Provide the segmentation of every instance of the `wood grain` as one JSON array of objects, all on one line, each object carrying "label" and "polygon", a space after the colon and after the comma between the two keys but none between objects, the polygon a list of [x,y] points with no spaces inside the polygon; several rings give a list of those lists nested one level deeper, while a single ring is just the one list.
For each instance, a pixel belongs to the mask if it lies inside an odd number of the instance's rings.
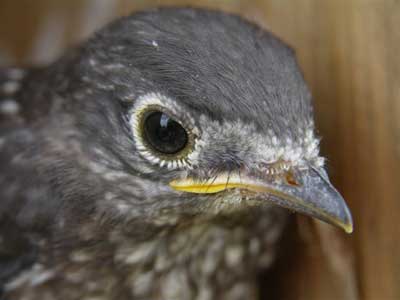
[{"label": "wood grain", "polygon": [[[47,54],[49,60],[69,45],[115,16],[125,14],[133,10],[162,5],[186,4],[218,8],[239,13],[261,24],[276,33],[295,48],[306,78],[314,95],[316,118],[322,140],[322,153],[328,157],[328,165],[332,179],[349,203],[354,216],[355,230],[350,237],[327,225],[320,223],[312,223],[307,219],[299,217],[297,222],[288,233],[289,254],[283,252],[273,273],[265,276],[265,285],[272,287],[276,299],[352,299],[400,299],[400,227],[398,223],[400,214],[400,0],[283,0],[159,1],[137,1],[119,0],[112,6],[108,6],[107,13],[100,9],[106,5],[104,0],[70,1],[55,1],[1,0],[0,5],[0,19],[5,26],[0,26],[0,46],[14,54],[16,61],[23,63],[38,61]],[[65,28],[54,35],[62,38],[49,53],[40,51],[33,55],[38,34],[47,34],[43,29],[44,19],[56,11]],[[94,7],[100,7],[98,11],[93,12]]]}]

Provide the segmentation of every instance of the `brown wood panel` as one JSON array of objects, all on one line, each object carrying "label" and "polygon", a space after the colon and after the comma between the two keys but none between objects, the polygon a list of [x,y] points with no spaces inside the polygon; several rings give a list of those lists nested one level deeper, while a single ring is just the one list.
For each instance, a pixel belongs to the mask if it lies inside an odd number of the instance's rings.
[{"label": "brown wood panel", "polygon": [[[273,273],[265,277],[265,285],[273,285],[273,292],[277,299],[369,299],[400,299],[400,224],[400,142],[400,2],[396,0],[274,0],[167,1],[119,0],[114,6],[105,0],[72,1],[68,0],[53,1],[49,0],[0,0],[0,46],[13,53],[19,62],[28,62],[47,55],[35,43],[37,36],[62,37],[55,45],[57,51],[49,51],[48,56],[57,54],[65,47],[116,15],[126,14],[133,10],[162,5],[188,4],[218,8],[239,13],[265,26],[280,36],[295,48],[306,78],[314,95],[316,118],[322,140],[322,151],[328,158],[328,165],[333,181],[348,201],[355,219],[355,231],[350,237],[322,223],[311,223],[309,219],[299,217],[297,225],[288,230],[287,242],[290,251],[283,253]],[[66,28],[55,33],[47,32],[43,27],[50,14]]]}]

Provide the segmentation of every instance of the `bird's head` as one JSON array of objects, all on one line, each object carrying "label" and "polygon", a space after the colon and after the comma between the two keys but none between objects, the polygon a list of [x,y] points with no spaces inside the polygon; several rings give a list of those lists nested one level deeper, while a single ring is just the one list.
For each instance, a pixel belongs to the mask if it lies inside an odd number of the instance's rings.
[{"label": "bird's head", "polygon": [[204,10],[182,9],[162,9],[136,14],[115,22],[89,40],[81,50],[72,67],[76,80],[67,86],[77,100],[70,104],[84,141],[87,163],[95,189],[100,189],[103,196],[96,198],[96,209],[107,215],[158,222],[162,220],[179,220],[180,216],[214,215],[249,206],[259,207],[274,204],[321,219],[351,232],[352,222],[350,213],[343,199],[330,183],[324,169],[324,159],[319,156],[319,141],[315,133],[310,95],[297,65],[293,51],[270,33],[236,16]]}]

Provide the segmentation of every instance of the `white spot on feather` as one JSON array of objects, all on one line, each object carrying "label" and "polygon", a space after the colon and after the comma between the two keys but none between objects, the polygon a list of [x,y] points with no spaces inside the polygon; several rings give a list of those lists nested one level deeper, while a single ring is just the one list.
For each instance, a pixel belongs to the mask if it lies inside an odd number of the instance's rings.
[{"label": "white spot on feather", "polygon": [[186,270],[177,268],[168,273],[167,274],[165,279],[162,283],[161,290],[161,299],[192,299],[192,290],[190,287],[188,280],[188,276]]},{"label": "white spot on feather", "polygon": [[154,242],[147,242],[136,246],[132,246],[128,245],[121,248],[117,251],[115,258],[116,261],[123,262],[126,264],[131,265],[139,263],[144,260],[148,257],[152,255],[154,251],[156,246]]},{"label": "white spot on feather", "polygon": [[55,272],[51,270],[46,270],[48,271],[44,271],[38,274],[31,279],[31,284],[32,286],[36,286],[46,282],[47,281],[51,279],[52,279],[55,274]]},{"label": "white spot on feather", "polygon": [[196,300],[210,300],[214,299],[213,291],[211,286],[203,286],[201,287],[200,287]]},{"label": "white spot on feather", "polygon": [[135,279],[132,286],[132,294],[136,296],[143,296],[150,292],[153,286],[153,282],[154,276],[152,270],[148,272],[139,274]]},{"label": "white spot on feather", "polygon": [[120,213],[125,214],[131,210],[132,208],[131,206],[121,201],[116,203],[116,207]]},{"label": "white spot on feather", "polygon": [[90,260],[91,260],[91,256],[87,253],[83,251],[75,251],[70,254],[70,260],[74,262],[86,262]]},{"label": "white spot on feather", "polygon": [[0,102],[0,113],[4,114],[13,115],[17,114],[20,110],[20,107],[18,103],[13,99],[6,99]]},{"label": "white spot on feather", "polygon": [[19,87],[20,89],[20,84],[16,81],[9,81],[5,83],[4,83],[2,87],[3,92],[8,95],[13,94],[18,91]]},{"label": "white spot on feather", "polygon": [[5,290],[10,291],[18,288],[24,285],[36,286],[46,282],[55,276],[55,271],[50,269],[44,269],[44,265],[38,263],[30,267],[32,268],[23,272],[18,276],[10,282],[5,285]]},{"label": "white spot on feather", "polygon": [[225,255],[226,262],[228,266],[233,267],[240,265],[241,262],[244,254],[243,248],[237,245],[235,246],[231,246],[227,247],[226,252],[226,257]]}]

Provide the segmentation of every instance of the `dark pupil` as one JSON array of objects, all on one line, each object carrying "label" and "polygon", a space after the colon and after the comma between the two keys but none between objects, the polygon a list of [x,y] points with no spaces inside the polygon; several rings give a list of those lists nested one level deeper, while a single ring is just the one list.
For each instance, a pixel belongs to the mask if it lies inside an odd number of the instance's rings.
[{"label": "dark pupil", "polygon": [[186,145],[188,141],[188,137],[186,132],[184,128],[177,122],[172,119],[167,115],[161,112],[151,112],[147,117],[144,122],[144,137],[149,144],[156,150],[162,153],[167,154],[175,154],[182,150]]}]

